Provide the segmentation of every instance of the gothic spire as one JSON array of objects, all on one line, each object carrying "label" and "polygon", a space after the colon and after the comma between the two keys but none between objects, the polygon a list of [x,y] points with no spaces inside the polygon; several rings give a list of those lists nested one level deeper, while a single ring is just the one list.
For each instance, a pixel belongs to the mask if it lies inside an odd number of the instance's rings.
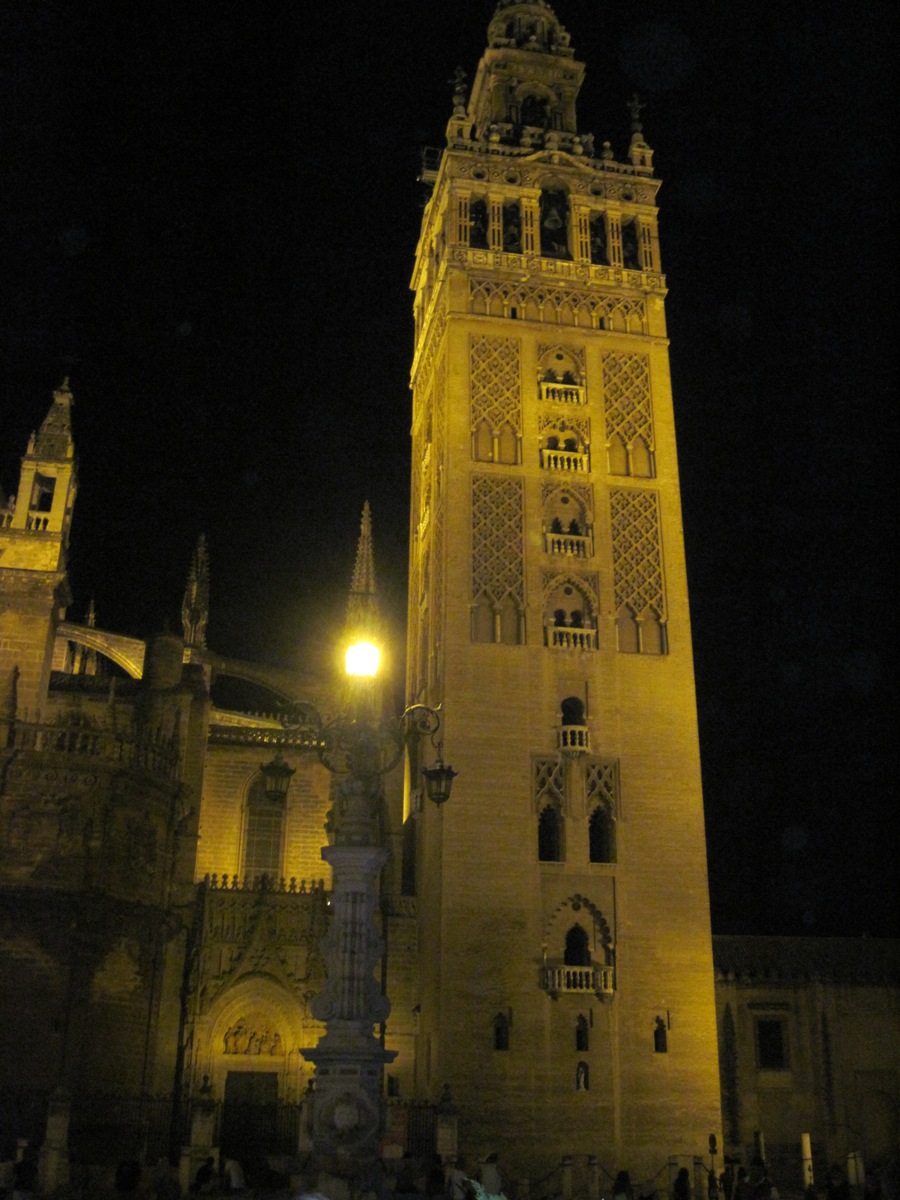
[{"label": "gothic spire", "polygon": [[209,560],[204,535],[201,533],[193,555],[182,605],[182,617],[185,645],[201,649],[206,648],[206,630],[209,606]]},{"label": "gothic spire", "polygon": [[370,628],[376,621],[378,609],[373,547],[371,512],[369,502],[365,501],[362,512],[360,532],[348,603],[348,623],[353,629]]},{"label": "gothic spire", "polygon": [[52,404],[37,434],[33,436],[29,443],[28,452],[47,460],[63,460],[72,458],[74,452],[71,423],[71,411],[73,396],[69,386],[69,380],[66,376],[61,386],[54,391]]}]

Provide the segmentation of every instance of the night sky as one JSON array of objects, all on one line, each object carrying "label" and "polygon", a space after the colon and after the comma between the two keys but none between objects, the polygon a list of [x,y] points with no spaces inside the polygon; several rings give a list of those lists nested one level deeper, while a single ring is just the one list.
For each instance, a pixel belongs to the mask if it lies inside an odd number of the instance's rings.
[{"label": "night sky", "polygon": [[[100,626],[143,636],[179,624],[180,599],[192,549],[201,530],[208,537],[213,575],[209,644],[222,652],[295,663],[321,654],[342,618],[363,500],[372,501],[380,584],[401,656],[406,563],[411,296],[408,286],[424,194],[416,181],[420,146],[442,144],[456,65],[474,75],[493,1],[273,6],[8,0],[3,9],[0,314],[0,481],[15,490],[19,456],[63,375],[71,374],[81,485],[72,538],[73,620],[95,599]],[[557,8],[589,73],[579,106],[580,126],[625,158],[630,126],[625,100],[638,89],[661,188],[661,227],[694,635],[715,932],[891,935],[897,839],[894,811],[894,522],[886,479],[896,447],[889,279],[896,253],[888,172],[894,167],[891,8],[830,3],[560,0]]]}]

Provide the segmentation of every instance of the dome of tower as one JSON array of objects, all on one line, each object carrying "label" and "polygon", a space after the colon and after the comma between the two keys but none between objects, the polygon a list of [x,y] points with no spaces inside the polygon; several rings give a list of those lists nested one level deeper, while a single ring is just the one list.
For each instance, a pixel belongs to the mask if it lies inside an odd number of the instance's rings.
[{"label": "dome of tower", "polygon": [[550,5],[541,0],[499,0],[488,30],[488,44],[491,49],[514,48],[571,56],[572,52],[569,46],[570,36],[559,21]]}]

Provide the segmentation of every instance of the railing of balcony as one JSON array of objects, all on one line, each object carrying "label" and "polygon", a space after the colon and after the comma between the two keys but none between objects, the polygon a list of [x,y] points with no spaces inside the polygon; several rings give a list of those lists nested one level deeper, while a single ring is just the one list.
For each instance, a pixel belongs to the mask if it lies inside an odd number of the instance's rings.
[{"label": "railing of balcony", "polygon": [[544,990],[554,994],[563,993],[580,993],[591,992],[601,995],[613,995],[615,988],[615,973],[613,967],[592,964],[588,966],[547,965],[542,968]]},{"label": "railing of balcony", "polygon": [[540,384],[540,400],[549,402],[577,404],[582,405],[586,403],[586,396],[585,389],[582,385],[543,381]]},{"label": "railing of balcony", "polygon": [[597,631],[589,628],[570,627],[549,624],[545,626],[546,644],[554,648],[584,650],[594,650],[597,646]]},{"label": "railing of balcony", "polygon": [[558,740],[558,748],[563,754],[574,755],[590,752],[590,731],[588,727],[584,726],[567,725],[559,728],[557,732]]},{"label": "railing of balcony", "polygon": [[541,448],[541,465],[542,469],[567,472],[585,473],[589,471],[589,454],[580,452],[558,449]]},{"label": "railing of balcony", "polygon": [[13,726],[9,736],[8,748],[20,752],[63,754],[100,760],[170,778],[174,777],[177,769],[177,745],[174,740],[151,736],[138,739],[129,739],[110,731],[81,726],[64,726],[17,722]]},{"label": "railing of balcony", "polygon": [[591,556],[593,552],[591,536],[568,534],[544,533],[544,547],[546,553],[579,558],[586,558]]}]

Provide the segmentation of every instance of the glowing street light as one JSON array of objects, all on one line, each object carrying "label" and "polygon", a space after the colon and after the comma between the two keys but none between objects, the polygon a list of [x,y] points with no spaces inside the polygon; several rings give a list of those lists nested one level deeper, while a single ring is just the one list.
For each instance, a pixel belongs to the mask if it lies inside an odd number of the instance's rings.
[{"label": "glowing street light", "polygon": [[370,641],[362,640],[348,647],[345,657],[345,668],[347,676],[373,678],[377,675],[380,665],[381,656],[379,648]]}]

